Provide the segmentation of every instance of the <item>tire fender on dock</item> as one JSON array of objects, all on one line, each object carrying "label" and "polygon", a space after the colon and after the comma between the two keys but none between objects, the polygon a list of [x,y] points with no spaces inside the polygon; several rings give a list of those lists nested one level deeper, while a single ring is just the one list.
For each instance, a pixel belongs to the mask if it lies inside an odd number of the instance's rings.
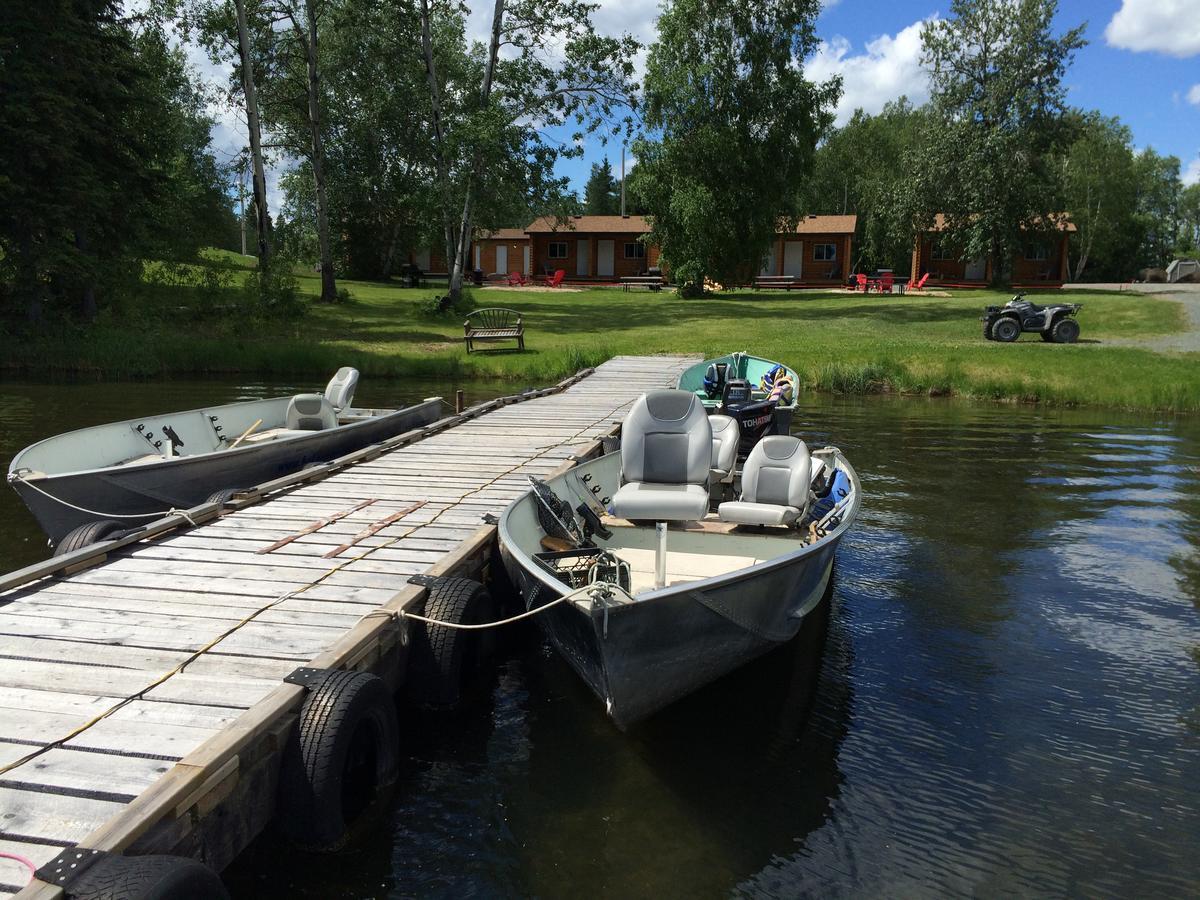
[{"label": "tire fender on dock", "polygon": [[[490,630],[470,631],[417,622],[413,630],[405,683],[406,695],[417,704],[437,708],[452,708],[460,701],[462,691],[493,641]],[[488,590],[478,581],[457,577],[437,578],[429,587],[422,614],[429,618],[456,624],[480,624],[495,619],[495,604]]]},{"label": "tire fender on dock", "polygon": [[383,680],[369,673],[334,670],[312,688],[301,709],[299,721],[286,748],[281,770],[278,809],[280,824],[287,837],[302,848],[324,852],[337,850],[346,844],[358,825],[386,802],[399,774],[399,728],[394,698]]},{"label": "tire fender on dock", "polygon": [[99,519],[79,526],[67,533],[54,549],[53,556],[61,556],[66,554],[112,538],[127,528],[124,524],[111,519]]},{"label": "tire fender on dock", "polygon": [[195,859],[167,855],[125,856],[114,855],[91,866],[68,887],[65,893],[69,900],[230,900],[219,875]]}]

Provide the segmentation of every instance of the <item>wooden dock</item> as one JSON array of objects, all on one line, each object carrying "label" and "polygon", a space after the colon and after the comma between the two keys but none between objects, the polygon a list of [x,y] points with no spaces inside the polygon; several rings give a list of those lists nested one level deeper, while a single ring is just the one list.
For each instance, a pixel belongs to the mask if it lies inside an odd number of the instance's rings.
[{"label": "wooden dock", "polygon": [[[190,511],[195,527],[178,515],[146,527],[142,535],[0,577],[0,849],[43,866],[69,848],[192,856],[219,871],[263,829],[274,811],[279,756],[305,695],[305,688],[282,680],[300,667],[372,671],[398,686],[409,626],[396,612],[420,607],[426,589],[407,580],[412,574],[478,574],[492,550],[495,527],[481,524],[484,514],[498,514],[528,486],[527,475],[545,476],[577,456],[593,453],[643,391],[673,385],[692,358],[622,356],[568,386],[492,401],[413,433],[249,493],[221,511],[214,503]],[[0,857],[0,898],[19,892],[30,876],[20,864]],[[61,888],[35,880],[20,896],[62,897]]]}]

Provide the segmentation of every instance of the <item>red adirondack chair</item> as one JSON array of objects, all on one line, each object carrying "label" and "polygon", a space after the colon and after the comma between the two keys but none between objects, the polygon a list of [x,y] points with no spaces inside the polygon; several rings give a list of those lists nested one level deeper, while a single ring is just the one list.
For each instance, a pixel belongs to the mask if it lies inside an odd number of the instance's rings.
[{"label": "red adirondack chair", "polygon": [[926,283],[930,276],[930,272],[925,272],[918,281],[909,288],[910,292],[912,290],[920,291],[923,290]]},{"label": "red adirondack chair", "polygon": [[546,282],[546,285],[550,287],[558,287],[562,282],[565,276],[565,269],[557,269],[554,273]]},{"label": "red adirondack chair", "polygon": [[857,285],[856,290],[861,290],[865,293],[868,289],[868,279],[865,273],[858,273],[856,276]]},{"label": "red adirondack chair", "polygon": [[894,283],[894,274],[890,272],[886,272],[880,277],[879,289],[880,293],[891,293]]},{"label": "red adirondack chair", "polygon": [[527,284],[524,274],[518,271],[512,271],[508,277],[508,284],[511,286],[523,286]]}]

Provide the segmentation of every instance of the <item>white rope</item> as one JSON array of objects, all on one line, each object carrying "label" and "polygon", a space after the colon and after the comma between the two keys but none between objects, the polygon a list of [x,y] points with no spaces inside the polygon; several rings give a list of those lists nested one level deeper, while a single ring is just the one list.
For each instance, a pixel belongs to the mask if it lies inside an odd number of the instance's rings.
[{"label": "white rope", "polygon": [[548,603],[520,614],[495,622],[476,624],[467,624],[436,620],[402,610],[398,612],[399,616],[428,624],[460,630],[479,630],[507,625],[534,616],[560,604],[573,600],[579,595],[587,595],[593,599],[597,599],[601,596],[614,593],[623,594],[629,601],[633,601],[633,597],[617,585],[606,583],[593,583],[571,591]]},{"label": "white rope", "polygon": [[16,479],[44,496],[69,508],[92,515],[104,518],[134,519],[155,518],[175,514],[181,515],[190,522],[195,525],[187,514],[174,509],[163,511],[158,511],[141,514],[119,514],[102,512],[82,507],[55,496],[38,487],[26,477],[18,475]]}]

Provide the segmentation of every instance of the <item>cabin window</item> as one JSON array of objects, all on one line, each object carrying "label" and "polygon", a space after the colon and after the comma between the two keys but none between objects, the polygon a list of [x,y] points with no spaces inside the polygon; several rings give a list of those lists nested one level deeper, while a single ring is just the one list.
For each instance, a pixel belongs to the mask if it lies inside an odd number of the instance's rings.
[{"label": "cabin window", "polygon": [[1031,261],[1046,261],[1048,258],[1048,252],[1047,247],[1044,243],[1038,242],[1032,242],[1026,245],[1025,254],[1025,259]]},{"label": "cabin window", "polygon": [[645,245],[640,242],[626,242],[624,245],[624,258],[629,259],[645,259]]},{"label": "cabin window", "polygon": [[953,258],[950,251],[940,241],[932,243],[931,247],[930,256],[932,260],[941,261],[951,260]]},{"label": "cabin window", "polygon": [[549,242],[549,259],[566,259],[568,256],[568,246],[567,242]]},{"label": "cabin window", "polygon": [[832,261],[836,260],[837,256],[836,244],[830,243],[818,243],[814,245],[814,259],[818,261]]}]

